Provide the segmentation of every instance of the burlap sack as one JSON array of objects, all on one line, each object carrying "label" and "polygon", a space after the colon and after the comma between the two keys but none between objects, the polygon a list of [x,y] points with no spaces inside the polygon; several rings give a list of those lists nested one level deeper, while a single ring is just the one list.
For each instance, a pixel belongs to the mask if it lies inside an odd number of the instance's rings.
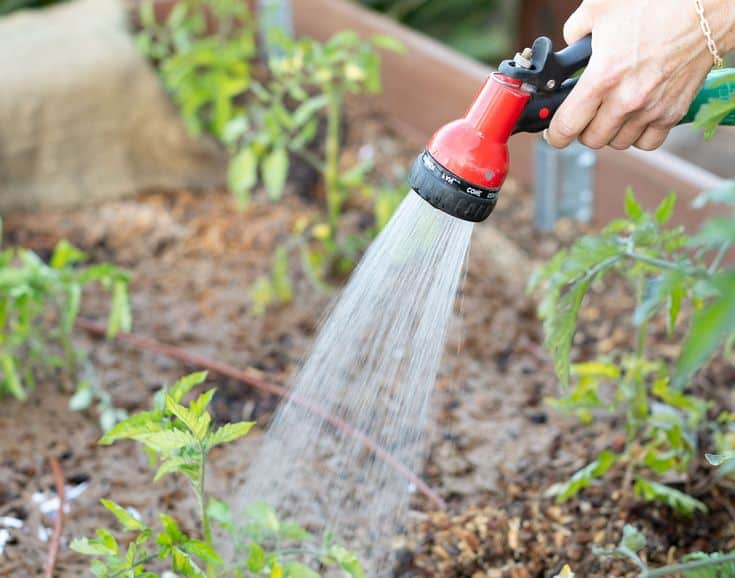
[{"label": "burlap sack", "polygon": [[172,103],[165,93],[153,69],[136,49],[122,0],[76,0],[48,9],[15,13],[0,20],[0,211],[45,205],[66,206],[123,196],[152,188],[207,187],[224,182],[225,174],[225,155],[214,142],[189,136]]}]

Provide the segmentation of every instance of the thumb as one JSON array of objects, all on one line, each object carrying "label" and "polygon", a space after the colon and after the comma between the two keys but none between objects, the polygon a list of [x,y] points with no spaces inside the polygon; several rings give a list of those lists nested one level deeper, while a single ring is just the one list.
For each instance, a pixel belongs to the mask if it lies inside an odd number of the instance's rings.
[{"label": "thumb", "polygon": [[570,45],[591,33],[593,25],[591,12],[588,3],[583,1],[576,11],[571,15],[564,25],[563,34],[567,45]]}]

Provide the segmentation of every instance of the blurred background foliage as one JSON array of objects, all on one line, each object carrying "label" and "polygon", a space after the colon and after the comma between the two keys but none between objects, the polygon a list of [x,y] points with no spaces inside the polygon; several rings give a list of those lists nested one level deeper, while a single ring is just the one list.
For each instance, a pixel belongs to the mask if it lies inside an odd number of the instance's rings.
[{"label": "blurred background foliage", "polygon": [[496,64],[507,56],[516,44],[515,37],[520,0],[359,0],[362,4],[382,12],[414,29],[418,30],[450,46],[467,55],[492,64]]},{"label": "blurred background foliage", "polygon": [[0,0],[0,16],[11,12],[17,10],[28,8],[38,8],[59,3],[66,0]]},{"label": "blurred background foliage", "polygon": [[[362,4],[381,12],[456,49],[469,56],[495,65],[515,48],[519,0],[359,0]],[[59,3],[67,0],[0,0],[0,16],[16,10],[27,8],[37,8]]]}]

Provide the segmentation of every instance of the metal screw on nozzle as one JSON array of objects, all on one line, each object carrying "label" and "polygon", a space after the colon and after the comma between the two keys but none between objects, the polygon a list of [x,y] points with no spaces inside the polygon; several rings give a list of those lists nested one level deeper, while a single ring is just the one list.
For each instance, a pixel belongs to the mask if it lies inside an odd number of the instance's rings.
[{"label": "metal screw on nozzle", "polygon": [[531,48],[526,48],[521,52],[516,54],[514,58],[514,63],[520,68],[526,69],[530,69],[532,65],[531,60],[533,56],[533,52]]}]

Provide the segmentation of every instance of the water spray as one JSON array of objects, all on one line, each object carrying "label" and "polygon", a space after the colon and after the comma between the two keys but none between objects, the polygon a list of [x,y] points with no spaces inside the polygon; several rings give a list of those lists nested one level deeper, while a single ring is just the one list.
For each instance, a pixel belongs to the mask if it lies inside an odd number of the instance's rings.
[{"label": "water spray", "polygon": [[[559,52],[554,52],[550,38],[542,37],[512,59],[503,61],[498,70],[488,78],[465,116],[444,126],[433,136],[424,152],[416,159],[409,174],[409,182],[414,191],[436,208],[452,216],[466,221],[479,222],[487,219],[496,206],[500,189],[508,174],[509,162],[508,140],[514,134],[521,132],[535,133],[547,129],[554,115],[576,84],[576,74],[588,64],[592,54],[591,36],[587,36]],[[713,71],[682,122],[692,122],[700,108],[712,99],[727,99],[735,93],[735,83],[723,83],[722,77],[735,73],[735,69]],[[720,124],[735,125],[735,112],[722,119]]]}]

